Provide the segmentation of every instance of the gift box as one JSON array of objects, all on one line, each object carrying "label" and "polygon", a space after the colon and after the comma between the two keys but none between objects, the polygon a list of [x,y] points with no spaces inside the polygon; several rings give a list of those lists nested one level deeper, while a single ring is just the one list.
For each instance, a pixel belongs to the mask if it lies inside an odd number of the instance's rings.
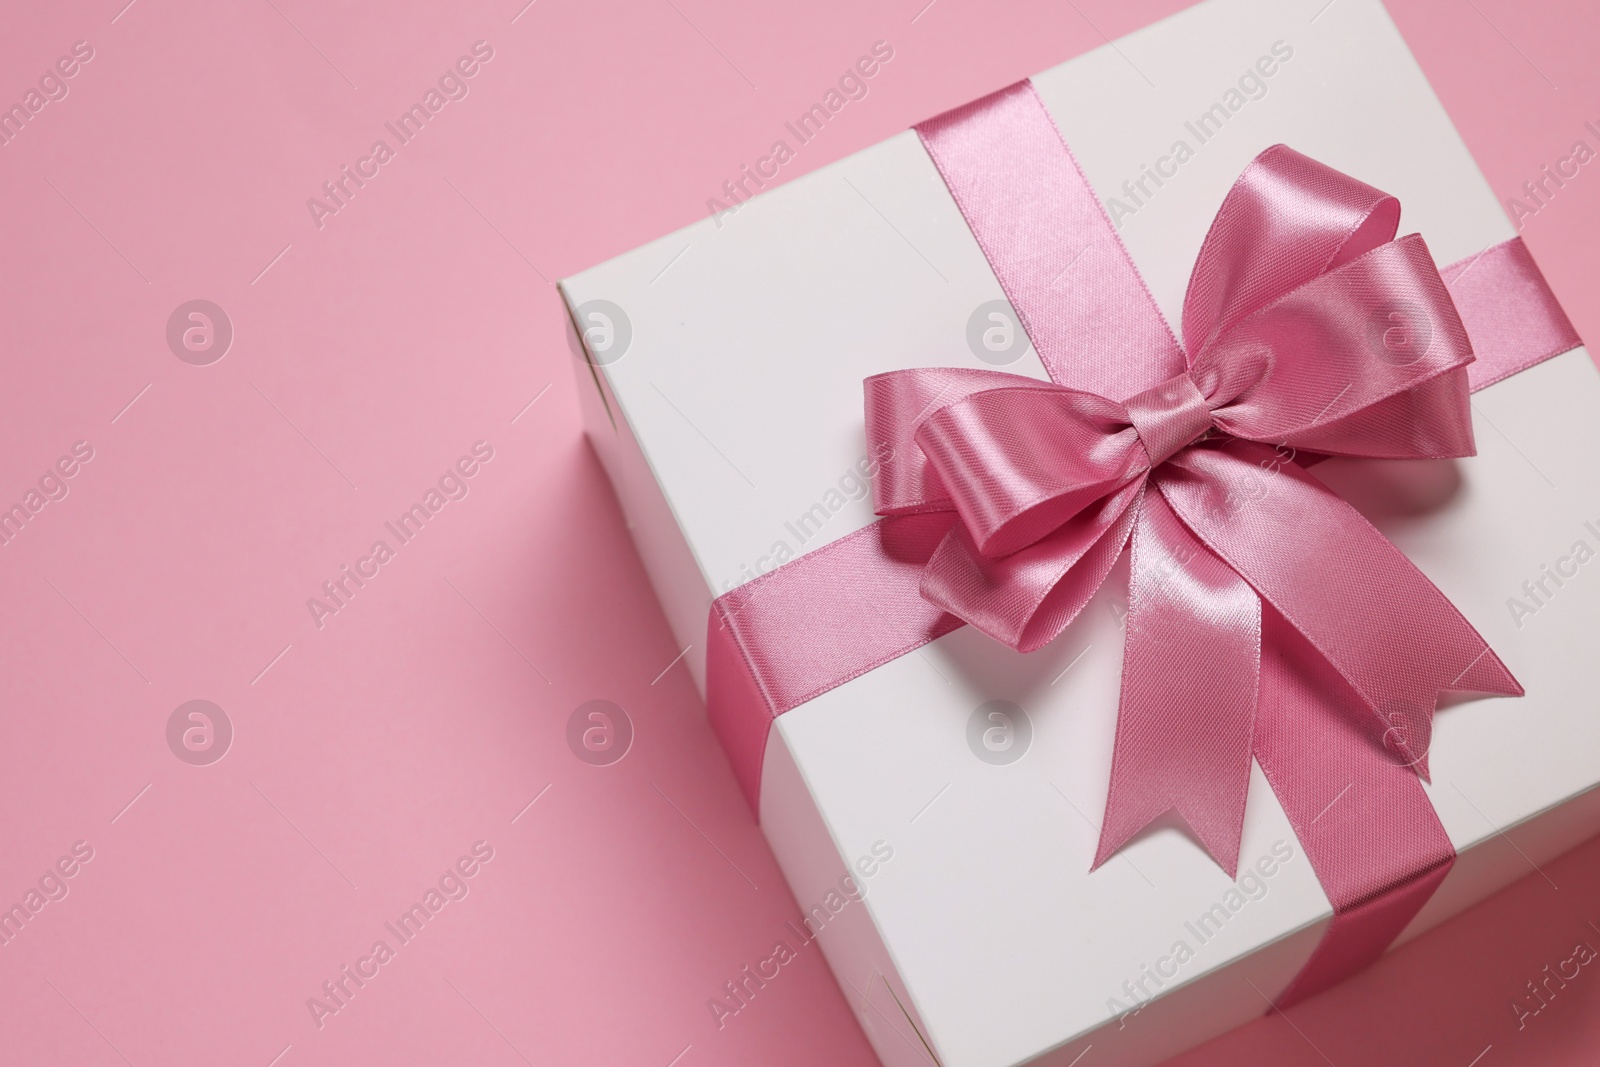
[{"label": "gift box", "polygon": [[[1376,0],[1346,0],[1315,13],[1264,0],[1211,0],[781,187],[750,173],[715,196],[708,219],[564,281],[587,426],[689,669],[803,913],[777,946],[754,946],[736,980],[705,994],[715,1027],[735,1026],[794,953],[816,940],[885,1065],[1151,1064],[1338,979],[1600,830],[1600,727],[1586,700],[1599,686],[1600,380],[1388,15]],[[1311,272],[1328,276],[1233,328],[1222,369],[1135,380],[1175,347],[1210,303],[1298,268],[1275,244],[1309,217],[1352,247]],[[1033,484],[1099,447],[1124,465],[1043,525],[1030,496],[989,527],[984,516],[1010,499],[995,470]],[[1218,405],[1219,380],[1240,371],[1304,386],[1286,404],[1328,401],[1276,440],[1274,415]],[[1237,443],[1251,473],[1196,513],[1211,461]],[[1026,611],[1007,599],[1046,548],[1066,558]],[[1344,417],[1356,377],[1410,389]],[[1444,694],[1437,713],[1371,693],[1414,683]],[[1057,430],[1091,423],[1110,410],[1094,449],[1063,446]],[[1033,402],[1071,407],[1077,422],[1029,422]],[[1092,544],[1051,548],[1087,520],[1103,524]],[[1180,609],[1185,596],[1232,611],[1223,622]],[[1361,303],[1401,274],[1412,297]],[[1317,517],[1350,505],[1337,537]],[[985,415],[984,397],[1033,398]],[[1255,539],[1230,555],[1227,530]]]}]

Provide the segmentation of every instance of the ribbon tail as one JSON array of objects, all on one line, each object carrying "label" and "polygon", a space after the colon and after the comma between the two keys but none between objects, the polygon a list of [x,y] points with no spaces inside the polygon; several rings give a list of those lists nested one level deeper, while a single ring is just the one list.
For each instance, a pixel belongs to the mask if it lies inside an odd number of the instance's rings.
[{"label": "ribbon tail", "polygon": [[1120,701],[1107,806],[1094,867],[1098,867],[1154,819],[1175,808],[1216,862],[1232,876],[1236,873],[1248,786],[1260,664],[1261,601],[1248,584],[1190,533],[1157,491],[1145,493],[1133,534],[1129,608]]},{"label": "ribbon tail", "polygon": [[1296,464],[1261,445],[1235,439],[1223,447],[1186,449],[1159,470],[1159,488],[1187,527],[1289,621],[1353,688],[1383,727],[1381,743],[1426,780],[1432,718],[1439,693],[1451,690],[1520,697],[1524,690],[1475,629],[1425,575],[1357,511]]},{"label": "ribbon tail", "polygon": [[1357,694],[1294,627],[1269,606],[1265,612],[1260,704],[1253,751],[1334,908],[1334,918],[1311,957],[1273,1006],[1281,1009],[1335,985],[1377,959],[1418,912],[1451,869],[1456,853],[1415,773],[1384,751],[1377,735],[1379,727]]}]

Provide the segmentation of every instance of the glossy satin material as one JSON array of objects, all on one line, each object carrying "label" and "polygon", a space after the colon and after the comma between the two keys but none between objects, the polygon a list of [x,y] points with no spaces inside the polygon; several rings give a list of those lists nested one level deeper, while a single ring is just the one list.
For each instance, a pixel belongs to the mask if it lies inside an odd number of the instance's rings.
[{"label": "glossy satin material", "polygon": [[[1220,208],[1191,276],[1179,347],[1031,85],[1023,83],[926,123],[918,130],[1054,381],[977,370],[917,369],[867,379],[865,430],[874,453],[889,456],[874,488],[881,521],[718,598],[710,622],[709,710],[753,803],[770,718],[965,622],[1024,652],[1045,644],[1071,622],[1132,543],[1127,642],[1109,796],[1095,867],[1155,818],[1174,808],[1228,872],[1235,871],[1252,755],[1261,764],[1333,903],[1336,921],[1288,995],[1296,999],[1331,984],[1381,953],[1447,872],[1454,853],[1422,791],[1432,714],[1439,691],[1520,694],[1520,687],[1459,612],[1366,520],[1302,469],[1304,457],[1447,458],[1473,454],[1468,392],[1578,343],[1520,242],[1509,242],[1439,273],[1420,236],[1395,237],[1401,208],[1394,198],[1279,145],[1248,166]],[[1492,365],[1477,371],[1467,322]],[[1080,256],[1094,256],[1093,270],[1065,271]]]}]

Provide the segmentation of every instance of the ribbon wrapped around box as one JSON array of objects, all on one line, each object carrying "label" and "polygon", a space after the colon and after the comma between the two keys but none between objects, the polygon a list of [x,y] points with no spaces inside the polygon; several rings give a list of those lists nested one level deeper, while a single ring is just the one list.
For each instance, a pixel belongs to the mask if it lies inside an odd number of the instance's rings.
[{"label": "ribbon wrapped around box", "polygon": [[[866,380],[865,432],[872,454],[886,457],[873,491],[879,522],[802,556],[716,599],[708,622],[707,709],[752,805],[757,805],[767,734],[776,716],[967,623],[1020,652],[1043,647],[1076,617],[1131,545],[1129,610],[1109,793],[1095,868],[1164,812],[1175,810],[1230,876],[1236,869],[1252,757],[1263,769],[1334,907],[1335,920],[1277,1007],[1334,984],[1380,955],[1444,879],[1456,855],[1423,790],[1435,703],[1441,691],[1519,696],[1522,688],[1459,610],[1357,511],[1306,471],[1321,458],[1434,459],[1474,455],[1469,394],[1581,343],[1517,238],[1440,271],[1420,235],[1397,237],[1401,205],[1391,196],[1281,145],[1259,154],[1223,201],[1193,269],[1178,342],[1032,86],[1026,81],[922,124],[918,132],[1053,381],[971,368],[892,371]],[[1093,269],[1062,286],[1060,262],[1094,256]],[[1343,788],[1353,799],[1324,807]]]},{"label": "ribbon wrapped around box", "polygon": [[[1592,647],[1600,612],[1600,376],[1379,0],[1343,0],[1318,18],[1275,0],[1206,0],[1013,86],[899,133],[564,280],[586,426],[676,642],[652,695],[690,675],[799,908],[779,948],[755,931],[736,982],[706,991],[704,1025],[719,1033],[769,1009],[774,970],[814,938],[885,1067],[1145,1067],[1327,986],[1600,830],[1600,720],[1587,711],[1600,677]],[[698,824],[709,799],[680,780],[690,768],[654,766],[652,778]],[[727,893],[750,893],[739,845],[707,826]],[[731,186],[753,195],[772,169],[763,162]],[[899,64],[874,74],[866,117]],[[686,860],[707,843],[685,826]]]}]

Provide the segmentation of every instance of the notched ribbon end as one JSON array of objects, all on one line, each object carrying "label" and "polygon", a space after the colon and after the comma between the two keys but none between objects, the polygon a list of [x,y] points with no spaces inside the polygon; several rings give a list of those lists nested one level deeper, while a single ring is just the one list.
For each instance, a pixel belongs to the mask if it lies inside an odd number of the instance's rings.
[{"label": "notched ribbon end", "polygon": [[1440,696],[1447,692],[1466,693],[1490,696],[1519,697],[1525,695],[1525,690],[1491,649],[1485,644],[1468,667],[1447,684],[1440,687],[1423,709],[1398,699],[1380,704],[1375,714],[1385,728],[1380,742],[1402,765],[1411,769],[1425,782],[1432,783],[1429,761],[1432,739],[1432,721]]},{"label": "notched ribbon end", "polygon": [[1493,651],[1486,644],[1479,656],[1447,687],[1448,691],[1478,693],[1497,696],[1520,697],[1525,695],[1525,689]]},{"label": "notched ribbon end", "polygon": [[[1170,814],[1182,823],[1200,846],[1231,879],[1236,879],[1242,838],[1243,807],[1241,803],[1234,819],[1233,813],[1222,819],[1208,817],[1201,808],[1186,812],[1184,803],[1168,799],[1156,801],[1142,809],[1143,814],[1133,815],[1125,810],[1103,825],[1096,853],[1089,869],[1091,873],[1119,853],[1128,842]],[[1165,805],[1158,810],[1154,810],[1157,804]]]}]

